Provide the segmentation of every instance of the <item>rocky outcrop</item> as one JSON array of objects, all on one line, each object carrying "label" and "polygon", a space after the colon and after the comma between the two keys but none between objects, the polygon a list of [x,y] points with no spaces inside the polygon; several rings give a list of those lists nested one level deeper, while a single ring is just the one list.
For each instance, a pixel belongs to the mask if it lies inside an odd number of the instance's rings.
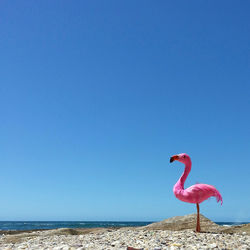
[{"label": "rocky outcrop", "polygon": [[45,237],[49,237],[63,235],[83,235],[93,233],[103,233],[108,232],[112,229],[104,228],[74,228],[76,229],[70,228],[58,228],[60,229],[42,230],[36,230],[16,231],[0,231],[0,235],[5,236],[5,242],[8,243],[16,243],[24,241],[25,239],[38,237],[38,236],[42,235]]},{"label": "rocky outcrop", "polygon": [[[155,230],[162,230],[179,231],[188,229],[195,230],[196,228],[196,223],[197,215],[195,214],[191,214],[189,215],[172,217],[165,220],[147,225],[148,226],[141,227],[142,229]],[[221,226],[215,223],[204,216],[200,214],[200,218],[201,232],[225,233],[230,233],[228,234],[237,233],[241,233],[245,234],[250,235],[250,224],[241,225],[233,226]]]},{"label": "rocky outcrop", "polygon": [[244,225],[231,226],[227,227],[223,226],[221,230],[221,232],[226,233],[232,234],[233,233],[238,233],[243,234],[250,235],[250,224],[242,224]]},{"label": "rocky outcrop", "polygon": [[[196,222],[197,216],[196,214],[189,214],[191,215],[179,216],[171,217],[171,218],[158,222],[150,224],[142,228],[148,229],[157,230],[165,230],[178,231],[188,229],[195,230],[196,226]],[[200,215],[200,221],[201,231],[212,232],[216,232],[220,231],[221,226],[218,225],[201,214]]]}]

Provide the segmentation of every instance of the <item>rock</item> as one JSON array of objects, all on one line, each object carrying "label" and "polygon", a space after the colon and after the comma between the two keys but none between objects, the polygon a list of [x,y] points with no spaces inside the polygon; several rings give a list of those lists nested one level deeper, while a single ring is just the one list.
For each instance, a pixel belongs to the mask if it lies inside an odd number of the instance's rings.
[{"label": "rock", "polygon": [[120,241],[115,241],[111,243],[111,246],[115,246],[120,244]]},{"label": "rock", "polygon": [[242,234],[243,232],[247,234],[245,235],[250,235],[250,223],[241,225],[226,227],[222,227],[221,232],[226,233],[231,233],[229,234],[236,233],[240,233]]},{"label": "rock", "polygon": [[215,243],[213,243],[209,245],[209,248],[213,248],[212,249],[217,247],[217,244]]},{"label": "rock", "polygon": [[181,247],[181,244],[177,243],[173,243],[172,246]]},{"label": "rock", "polygon": [[140,248],[127,247],[127,250],[144,250],[142,248],[138,249]]},{"label": "rock", "polygon": [[[197,216],[196,214],[189,214],[191,215],[179,216],[173,217],[162,221],[150,224],[142,228],[145,228],[143,229],[163,230],[172,230],[177,231],[186,229],[190,229],[195,230],[196,226],[196,222]],[[220,231],[220,226],[215,223],[207,218],[201,214],[200,215],[200,220],[201,230],[204,231]]]},{"label": "rock", "polygon": [[67,250],[70,248],[68,246],[64,245],[59,245],[61,246],[54,247],[53,250]]}]

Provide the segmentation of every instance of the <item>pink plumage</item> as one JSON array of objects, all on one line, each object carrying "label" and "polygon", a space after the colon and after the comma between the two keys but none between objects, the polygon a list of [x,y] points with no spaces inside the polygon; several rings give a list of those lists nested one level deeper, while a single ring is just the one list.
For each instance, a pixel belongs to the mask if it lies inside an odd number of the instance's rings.
[{"label": "pink plumage", "polygon": [[191,170],[191,165],[192,165],[190,157],[187,154],[183,153],[181,154],[175,155],[170,158],[170,162],[177,160],[185,164],[185,169],[182,175],[175,185],[174,186],[173,190],[174,194],[179,200],[190,203],[196,203],[197,205],[197,226],[196,231],[200,233],[199,216],[199,203],[204,202],[202,201],[206,200],[211,197],[215,197],[217,201],[217,202],[221,202],[221,205],[223,202],[222,197],[220,193],[214,186],[206,184],[197,184],[193,185],[188,188],[184,189],[184,184],[188,175]]},{"label": "pink plumage", "polygon": [[213,196],[216,197],[218,203],[220,200],[222,205],[222,198],[219,192],[214,186],[206,184],[195,184],[186,189],[177,189],[179,188],[173,190],[176,197],[182,201],[192,203],[200,203],[204,201]]}]

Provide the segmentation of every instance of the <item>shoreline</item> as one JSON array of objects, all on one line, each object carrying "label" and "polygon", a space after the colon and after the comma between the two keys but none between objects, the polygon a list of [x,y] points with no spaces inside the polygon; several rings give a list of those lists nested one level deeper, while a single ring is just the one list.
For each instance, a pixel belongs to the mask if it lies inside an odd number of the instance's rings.
[{"label": "shoreline", "polygon": [[[3,234],[15,234],[28,232],[41,231],[63,229],[67,228],[68,229],[91,229],[102,228],[113,229],[128,228],[130,227],[135,228],[144,227],[141,225],[136,225],[136,222],[137,223],[141,223],[146,224],[143,226],[147,226],[156,223],[161,223],[159,222],[141,222],[131,221],[127,222],[121,221],[122,222],[112,221],[106,221],[108,222],[103,221],[109,226],[94,226],[77,227],[57,227],[45,228],[41,227],[24,229],[23,228],[19,229],[15,228],[11,229],[0,229],[0,235]],[[243,222],[239,223],[229,222],[214,222],[216,225],[231,228],[235,227],[239,227],[250,224],[250,222]],[[36,223],[36,224],[41,221],[12,221],[15,223],[21,223],[19,222],[28,223]],[[54,221],[46,221],[47,222],[53,223]],[[116,225],[112,225],[113,223],[117,223],[117,227]],[[65,223],[63,224],[68,224],[64,222],[66,221],[59,221]],[[89,221],[87,222],[90,224],[93,222]],[[135,225],[131,226],[131,223],[135,224]],[[128,225],[123,224],[128,222]],[[0,223],[2,222],[6,222],[4,221],[0,221]],[[97,221],[93,221],[94,224]],[[5,221],[8,222],[12,222],[10,221]],[[73,221],[68,221],[71,222],[75,222]],[[109,222],[111,224],[109,225],[108,224]]]},{"label": "shoreline", "polygon": [[34,249],[73,250],[111,250],[141,249],[145,250],[192,249],[250,249],[250,224],[246,224],[227,227],[218,225],[201,214],[201,233],[194,232],[196,221],[196,214],[190,215],[173,217],[160,222],[153,223],[145,226],[135,227],[116,227],[76,228],[63,228],[46,230],[42,229],[35,230],[9,231],[4,230],[0,231],[0,249]]},{"label": "shoreline", "polygon": [[[132,226],[134,227],[128,226],[114,226],[110,227],[90,227],[82,228],[84,227],[74,228],[64,228],[62,227],[58,228],[44,229],[40,229],[20,230],[10,229],[12,230],[0,230],[0,236],[3,235],[14,235],[26,233],[41,232],[47,231],[48,232],[54,232],[55,230],[59,232],[63,232],[66,234],[81,234],[85,232],[94,232],[98,230],[109,230],[130,229],[141,229],[146,227],[148,226]],[[223,225],[215,224],[217,225],[221,228],[221,232],[228,233],[237,233],[237,229],[241,229],[242,227],[250,225],[250,223],[242,223],[244,224],[230,225]],[[227,229],[233,229],[233,231],[232,232]],[[169,230],[172,231],[176,231],[174,230]],[[180,231],[184,231],[182,230],[177,230]],[[202,233],[206,233],[205,231]],[[214,233],[218,233],[216,232],[214,231]],[[158,230],[160,229],[155,229]]]}]

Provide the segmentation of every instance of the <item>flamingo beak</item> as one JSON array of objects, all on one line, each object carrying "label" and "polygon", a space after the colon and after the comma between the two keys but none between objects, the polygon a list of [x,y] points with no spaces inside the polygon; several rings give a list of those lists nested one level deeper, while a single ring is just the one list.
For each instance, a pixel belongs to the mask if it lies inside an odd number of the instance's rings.
[{"label": "flamingo beak", "polygon": [[174,161],[179,159],[179,156],[177,155],[175,155],[170,158],[170,163],[172,163]]}]

